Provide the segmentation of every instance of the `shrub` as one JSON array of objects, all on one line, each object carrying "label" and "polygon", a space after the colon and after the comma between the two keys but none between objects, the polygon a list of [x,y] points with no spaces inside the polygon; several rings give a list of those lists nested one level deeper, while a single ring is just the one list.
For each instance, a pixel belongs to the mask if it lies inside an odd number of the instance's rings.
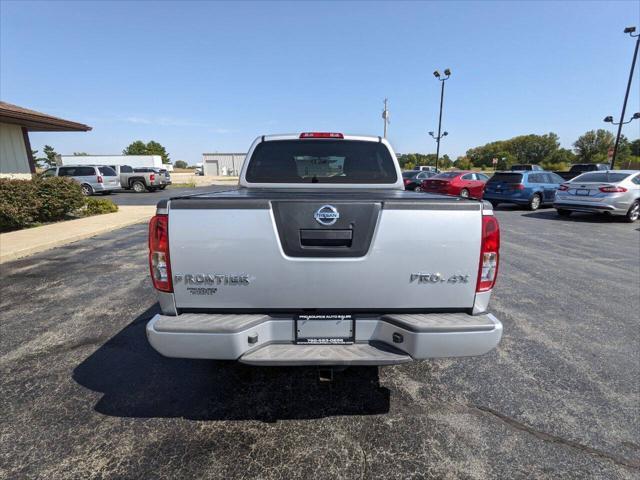
[{"label": "shrub", "polygon": [[37,195],[37,190],[33,181],[29,180],[6,179],[0,179],[0,229],[4,230],[9,229],[21,228],[36,220],[41,206],[41,201]]},{"label": "shrub", "polygon": [[81,208],[85,205],[85,198],[82,193],[80,185],[76,182],[69,178],[61,177],[52,177],[54,178],[38,179],[34,181],[37,190],[37,194],[41,202],[38,219],[45,222],[59,220]]},{"label": "shrub", "polygon": [[109,213],[113,213],[118,211],[118,206],[108,199],[102,199],[90,197],[86,201],[86,212],[85,210],[87,216],[103,214]]}]

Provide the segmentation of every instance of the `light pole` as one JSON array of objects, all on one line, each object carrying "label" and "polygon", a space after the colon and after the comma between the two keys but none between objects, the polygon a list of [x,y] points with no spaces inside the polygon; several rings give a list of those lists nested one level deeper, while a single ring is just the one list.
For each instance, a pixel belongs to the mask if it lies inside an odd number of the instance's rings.
[{"label": "light pole", "polygon": [[[640,44],[640,34],[633,35],[637,28],[633,27],[628,27],[624,29],[624,33],[628,33],[632,37],[637,38],[629,76],[628,82],[624,99],[623,106],[619,121],[617,134],[610,166],[610,170],[614,168],[616,158],[621,134],[622,125],[630,122],[624,122],[624,118],[629,94],[638,53],[638,51]],[[633,116],[629,121],[637,117]],[[611,119],[611,123],[613,123],[613,119]]]},{"label": "light pole", "polygon": [[384,109],[382,113],[382,117],[384,122],[384,138],[387,138],[387,128],[389,121],[388,100],[386,97],[384,100]]},{"label": "light pole", "polygon": [[437,141],[436,163],[435,167],[437,172],[438,166],[440,145],[440,141],[443,137],[448,135],[448,132],[441,133],[442,116],[443,108],[444,91],[445,81],[450,78],[451,72],[449,68],[444,70],[445,78],[442,77],[438,70],[433,72],[434,77],[441,82],[441,88],[440,105],[439,116],[438,133],[436,137],[432,131],[428,133]]},{"label": "light pole", "polygon": [[610,166],[610,169],[613,170],[615,160],[620,136],[620,132],[622,125],[628,124],[634,120],[640,119],[640,112],[636,112],[626,121],[619,122],[615,123],[612,116],[608,116],[603,119],[604,122],[614,125],[618,126],[618,136],[615,143]]}]

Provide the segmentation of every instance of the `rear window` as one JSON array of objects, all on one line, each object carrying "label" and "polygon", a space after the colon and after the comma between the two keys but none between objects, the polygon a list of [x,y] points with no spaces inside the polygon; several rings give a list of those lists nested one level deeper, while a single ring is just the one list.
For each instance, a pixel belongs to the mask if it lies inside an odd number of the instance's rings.
[{"label": "rear window", "polygon": [[418,172],[414,171],[408,171],[402,173],[403,178],[411,178],[417,175]]},{"label": "rear window", "polygon": [[247,182],[258,183],[292,183],[363,184],[369,183],[391,184],[397,181],[395,165],[389,151],[384,144],[377,142],[341,140],[282,140],[261,142],[255,149],[251,157],[246,176]]},{"label": "rear window", "polygon": [[99,169],[101,175],[106,176],[117,176],[117,175],[116,171],[112,168],[108,166],[102,166],[97,168]]},{"label": "rear window", "polygon": [[461,172],[447,172],[445,173],[441,173],[430,178],[435,179],[447,179],[456,177],[461,174],[459,173]]},{"label": "rear window", "polygon": [[133,168],[129,166],[125,165],[124,165],[120,167],[121,172],[124,173],[131,173],[133,172]]},{"label": "rear window", "polygon": [[522,174],[514,173],[502,173],[498,172],[491,177],[488,182],[489,184],[496,183],[511,183],[518,184],[522,182]]},{"label": "rear window", "polygon": [[589,173],[585,173],[574,178],[571,182],[593,182],[595,183],[600,182],[604,183],[619,182],[623,180],[630,175],[629,173],[597,172],[591,172]]}]

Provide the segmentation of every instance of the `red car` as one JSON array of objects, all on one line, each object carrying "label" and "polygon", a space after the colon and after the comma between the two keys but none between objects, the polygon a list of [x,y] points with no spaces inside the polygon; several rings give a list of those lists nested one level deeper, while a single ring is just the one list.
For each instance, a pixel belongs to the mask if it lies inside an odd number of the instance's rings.
[{"label": "red car", "polygon": [[416,188],[416,191],[422,191],[442,194],[455,195],[467,198],[474,198],[481,199],[483,196],[485,185],[489,178],[487,175],[481,173],[469,171],[455,171],[442,173],[423,181],[420,186]]}]

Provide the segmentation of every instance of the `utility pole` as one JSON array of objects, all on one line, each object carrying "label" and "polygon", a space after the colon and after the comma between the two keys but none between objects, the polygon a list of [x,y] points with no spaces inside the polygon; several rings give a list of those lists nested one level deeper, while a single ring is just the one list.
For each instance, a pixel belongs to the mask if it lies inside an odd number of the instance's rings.
[{"label": "utility pole", "polygon": [[439,117],[438,132],[436,137],[432,132],[428,132],[437,142],[436,162],[435,167],[437,172],[438,168],[439,154],[440,146],[440,142],[443,137],[448,135],[448,132],[441,132],[442,123],[443,103],[444,95],[444,91],[445,81],[449,79],[451,72],[449,68],[444,70],[444,76],[446,77],[442,78],[440,73],[436,70],[433,74],[435,78],[441,82],[441,89],[440,104]]},{"label": "utility pole", "polygon": [[636,29],[635,27],[626,27],[623,33],[627,33],[632,37],[637,38],[629,76],[621,114],[619,123],[610,166],[613,171],[618,150],[622,127],[623,124],[629,122],[624,122],[624,118],[629,94],[638,53],[640,42],[640,34],[633,35]]},{"label": "utility pole", "polygon": [[387,128],[389,121],[389,113],[387,103],[388,105],[388,100],[386,97],[384,100],[384,109],[382,113],[382,116],[384,124],[384,135],[383,135],[386,140],[387,137]]}]

